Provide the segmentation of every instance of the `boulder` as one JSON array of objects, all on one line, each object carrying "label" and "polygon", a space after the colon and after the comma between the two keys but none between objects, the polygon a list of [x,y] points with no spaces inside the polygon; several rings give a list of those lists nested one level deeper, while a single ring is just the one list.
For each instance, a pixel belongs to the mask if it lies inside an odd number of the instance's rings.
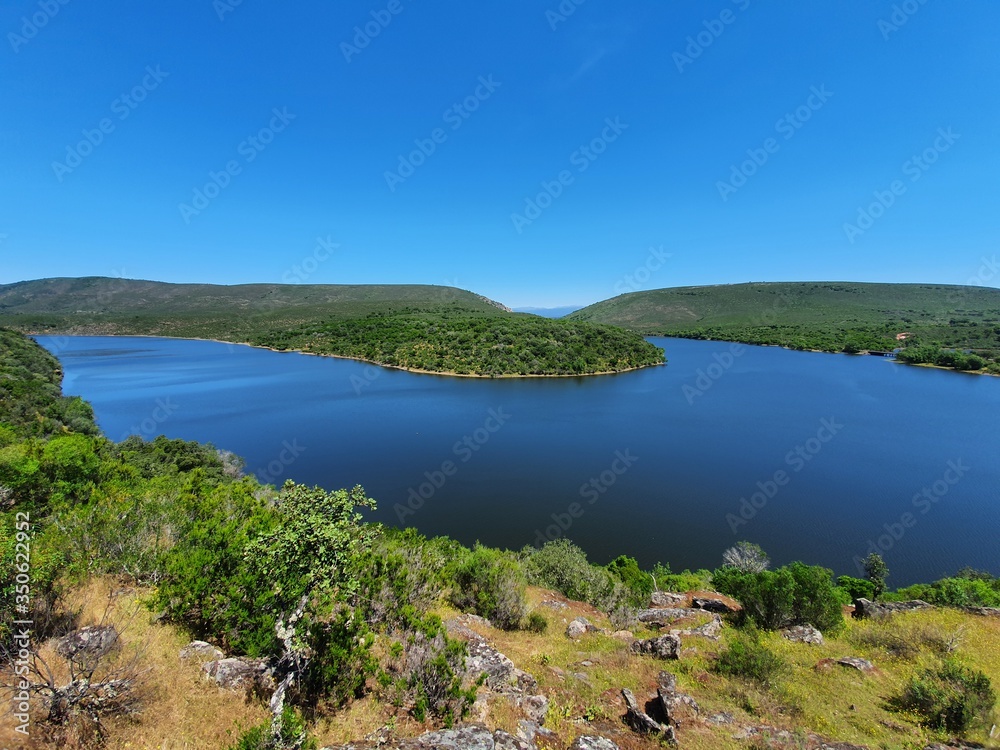
[{"label": "boulder", "polygon": [[962,608],[963,611],[972,614],[989,617],[1000,617],[1000,608],[992,607],[966,606]]},{"label": "boulder", "polygon": [[98,658],[110,652],[118,643],[119,634],[115,627],[109,626],[90,626],[78,629],[57,640],[55,647],[56,653],[67,659],[74,660],[84,657],[91,658]]},{"label": "boulder", "polygon": [[401,750],[494,750],[495,746],[494,734],[484,727],[479,725],[470,725],[426,733],[418,737],[400,742],[395,746]]},{"label": "boulder", "polygon": [[651,654],[660,659],[679,659],[681,648],[681,640],[679,635],[673,634],[669,634],[646,640],[638,640],[632,643],[631,650],[636,653],[645,654]]},{"label": "boulder", "polygon": [[855,669],[864,673],[870,673],[874,671],[874,665],[868,660],[857,657],[842,657],[836,660],[836,663],[842,666]]},{"label": "boulder", "polygon": [[612,633],[611,636],[616,639],[627,641],[631,641],[635,639],[634,632],[627,630],[619,630]]},{"label": "boulder", "polygon": [[729,614],[734,613],[738,610],[725,602],[714,598],[708,598],[696,597],[692,599],[692,608],[699,609],[719,614]]},{"label": "boulder", "polygon": [[202,666],[203,671],[219,686],[226,689],[249,688],[256,686],[266,686],[271,677],[265,660],[237,658],[231,657],[205,662]]},{"label": "boulder", "polygon": [[901,602],[875,602],[861,598],[855,600],[853,616],[856,619],[879,619],[887,617],[894,613],[903,612],[932,608],[930,604],[922,600],[912,600]]},{"label": "boulder", "polygon": [[493,733],[494,747],[495,750],[537,750],[537,746],[532,742],[528,742],[512,735],[502,730],[497,730]]},{"label": "boulder", "polygon": [[626,714],[625,721],[631,728],[638,732],[648,734],[659,734],[664,733],[669,729],[672,735],[672,727],[666,727],[653,719],[641,709],[633,693],[628,689],[623,688],[621,692],[626,705]]},{"label": "boulder", "polygon": [[640,610],[637,614],[637,619],[641,622],[648,624],[657,624],[661,626],[686,617],[690,617],[701,616],[705,614],[705,610],[680,607],[670,607],[668,608],[655,608]]},{"label": "boulder", "polygon": [[617,744],[606,738],[598,736],[588,735],[582,735],[576,739],[568,750],[620,750]]},{"label": "boulder", "polygon": [[181,649],[179,657],[186,660],[190,659],[194,659],[202,661],[215,661],[223,659],[225,655],[220,649],[204,641],[196,640]]},{"label": "boulder", "polygon": [[575,619],[568,624],[566,631],[566,636],[570,638],[579,638],[587,632],[587,628],[585,624]]},{"label": "boulder", "polygon": [[543,723],[547,713],[549,705],[548,699],[542,694],[530,695],[520,698],[517,703],[526,717],[530,720],[540,724]]},{"label": "boulder", "polygon": [[810,625],[798,625],[781,630],[781,636],[790,641],[800,643],[805,643],[813,645],[824,645],[824,639],[822,633],[817,629]]},{"label": "boulder", "polygon": [[686,601],[687,597],[685,594],[670,592],[666,592],[656,591],[651,594],[650,607],[674,607]]},{"label": "boulder", "polygon": [[677,691],[676,682],[676,676],[666,671],[661,671],[658,676],[658,684],[657,693],[659,701],[666,723],[675,727],[680,728],[682,722],[685,718],[684,714],[691,715],[700,715],[700,708],[697,702],[692,697]]}]

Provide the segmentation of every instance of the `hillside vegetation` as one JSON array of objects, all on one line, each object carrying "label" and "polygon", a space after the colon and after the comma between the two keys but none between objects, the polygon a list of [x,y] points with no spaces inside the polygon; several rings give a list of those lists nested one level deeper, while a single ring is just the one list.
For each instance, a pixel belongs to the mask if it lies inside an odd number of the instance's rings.
[{"label": "hillside vegetation", "polygon": [[410,285],[287,285],[265,284],[230,286],[179,284],[102,278],[50,279],[0,286],[0,323],[31,334],[150,335],[211,339],[354,358],[385,365],[430,372],[488,376],[577,375],[623,371],[663,363],[663,352],[635,333],[610,326],[551,320],[514,312],[479,295],[449,287]]},{"label": "hillside vegetation", "polygon": [[[666,564],[646,572],[628,555],[599,566],[565,538],[519,551],[498,550],[371,524],[362,515],[374,503],[361,488],[330,490],[288,482],[279,489],[242,474],[239,458],[209,446],[158,437],[113,443],[97,432],[86,406],[60,396],[58,370],[50,356],[21,335],[0,329],[0,565],[0,700],[10,709],[0,722],[0,742],[4,747],[86,750],[175,747],[238,750],[298,750],[351,743],[352,748],[401,748],[409,737],[475,720],[464,744],[424,737],[419,746],[655,750],[671,737],[688,748],[925,748],[932,742],[990,742],[1000,670],[1000,608],[1000,578],[970,569],[942,581],[881,595],[883,605],[919,594],[934,603],[876,619],[845,619],[844,604],[882,592],[888,571],[873,562],[868,579],[834,577],[830,570],[797,562],[773,569],[761,549],[743,542],[726,551],[715,571],[672,573]],[[642,735],[626,717],[622,689],[633,692],[654,733]],[[815,624],[810,643],[789,641],[781,628]]]},{"label": "hillside vegetation", "polygon": [[[797,282],[793,283],[757,283],[662,289],[628,294],[592,305],[567,316],[572,320],[604,323],[621,326],[645,334],[724,340],[834,352],[890,351],[902,347],[901,359],[913,363],[929,363],[959,369],[1000,371],[1000,288],[915,284],[817,283]],[[908,337],[897,341],[898,333]]]}]

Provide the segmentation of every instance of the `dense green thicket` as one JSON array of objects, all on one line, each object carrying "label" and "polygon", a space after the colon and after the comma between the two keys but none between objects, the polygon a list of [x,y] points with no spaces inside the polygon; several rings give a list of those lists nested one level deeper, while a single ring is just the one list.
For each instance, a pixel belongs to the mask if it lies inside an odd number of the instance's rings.
[{"label": "dense green thicket", "polygon": [[921,599],[935,605],[957,607],[1000,607],[1000,579],[986,572],[965,568],[954,577],[944,578],[930,584],[917,584],[900,589],[888,599]]},{"label": "dense green thicket", "polygon": [[663,363],[663,352],[637,334],[614,327],[546,319],[528,315],[495,316],[462,314],[429,315],[413,314],[372,315],[364,319],[305,325],[294,329],[260,333],[250,343],[281,349],[291,349],[356,358],[380,364],[426,371],[497,376],[510,375],[569,375],[619,371]]}]

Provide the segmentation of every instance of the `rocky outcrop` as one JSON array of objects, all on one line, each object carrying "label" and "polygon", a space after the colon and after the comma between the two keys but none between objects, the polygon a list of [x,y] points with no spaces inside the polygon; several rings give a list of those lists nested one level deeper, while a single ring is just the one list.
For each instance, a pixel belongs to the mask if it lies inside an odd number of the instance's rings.
[{"label": "rocky outcrop", "polygon": [[854,669],[866,674],[874,671],[875,669],[874,665],[868,660],[857,657],[849,657],[842,657],[836,660],[836,663],[842,666]]},{"label": "rocky outcrop", "polygon": [[679,659],[681,651],[681,639],[679,635],[673,634],[669,634],[645,640],[638,640],[632,643],[631,649],[634,653],[645,654],[650,654],[661,659],[669,659],[674,660]]},{"label": "rocky outcrop", "polygon": [[637,613],[637,619],[646,624],[662,627],[675,621],[684,618],[702,616],[706,613],[704,610],[680,607],[667,607],[665,608],[653,608],[641,610]]},{"label": "rocky outcrop", "polygon": [[618,745],[604,737],[589,735],[584,735],[577,738],[570,747],[569,750],[620,750]]},{"label": "rocky outcrop", "polygon": [[78,629],[58,639],[55,645],[56,653],[69,660],[74,660],[99,658],[110,652],[118,643],[119,635],[115,627],[109,626],[90,626]]},{"label": "rocky outcrop", "polygon": [[822,633],[817,629],[810,625],[798,625],[781,630],[781,636],[792,642],[803,643],[814,645],[824,645],[824,639]]},{"label": "rocky outcrop", "polygon": [[566,635],[571,638],[577,638],[588,632],[595,632],[600,630],[583,617],[577,617],[567,625]]},{"label": "rocky outcrop", "polygon": [[703,610],[719,614],[730,614],[734,613],[738,610],[725,602],[714,598],[706,598],[696,597],[692,599],[692,608]]},{"label": "rocky outcrop", "polygon": [[896,613],[932,608],[930,604],[922,600],[912,600],[901,602],[875,602],[861,598],[855,600],[853,616],[856,619],[881,619]]},{"label": "rocky outcrop", "polygon": [[968,607],[962,607],[962,611],[972,614],[988,617],[1000,617],[1000,608],[992,607],[966,606]]},{"label": "rocky outcrop", "polygon": [[676,607],[687,600],[687,595],[678,593],[656,591],[651,594],[650,603],[650,607]]},{"label": "rocky outcrop", "polygon": [[673,727],[661,724],[644,712],[640,707],[633,693],[629,690],[623,688],[621,692],[626,706],[625,722],[634,730],[640,733],[660,735],[672,744],[676,742],[675,733]]},{"label": "rocky outcrop", "polygon": [[754,740],[754,746],[761,746],[781,750],[869,750],[867,746],[857,745],[844,742],[836,742],[811,733],[803,736],[801,734],[768,726],[758,726],[745,729],[732,737],[738,740]]},{"label": "rocky outcrop", "polygon": [[661,671],[658,676],[657,696],[662,710],[665,723],[679,729],[684,721],[691,717],[697,717],[700,713],[700,708],[697,702],[692,697],[677,691],[676,682],[676,676],[669,672]]},{"label": "rocky outcrop", "polygon": [[[522,737],[516,737],[502,730],[491,731],[481,724],[468,724],[449,729],[429,732],[414,738],[393,740],[389,735],[370,739],[363,742],[327,747],[322,750],[538,750],[534,741],[526,740]],[[617,744],[603,737],[592,735],[582,735],[573,742],[568,750],[620,750]]]},{"label": "rocky outcrop", "polygon": [[265,690],[272,690],[276,687],[266,661],[260,659],[238,658],[231,657],[206,662],[201,666],[204,673],[220,687],[228,689],[246,689],[259,688]]},{"label": "rocky outcrop", "polygon": [[217,661],[222,659],[226,656],[220,649],[204,641],[196,640],[182,648],[179,654],[180,658],[186,660],[211,661]]}]

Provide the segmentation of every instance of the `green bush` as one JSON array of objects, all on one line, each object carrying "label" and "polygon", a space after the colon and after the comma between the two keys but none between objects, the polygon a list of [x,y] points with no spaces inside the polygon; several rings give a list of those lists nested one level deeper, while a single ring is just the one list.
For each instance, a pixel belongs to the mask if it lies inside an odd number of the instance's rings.
[{"label": "green bush", "polygon": [[941,579],[931,584],[918,584],[898,590],[896,594],[901,598],[908,599],[920,598],[934,605],[956,607],[975,606],[1000,607],[1000,579],[994,578],[988,574],[978,574],[970,577],[956,577]]},{"label": "green bush", "polygon": [[850,604],[855,600],[861,598],[873,600],[875,587],[872,582],[867,580],[844,575],[837,577],[837,586],[846,592],[848,599],[844,604]]},{"label": "green bush", "polygon": [[946,659],[939,668],[925,670],[911,679],[901,694],[889,702],[894,709],[916,713],[925,725],[932,728],[962,734],[974,728],[988,725],[996,698],[989,679],[984,673],[965,667],[953,659]]},{"label": "green bush", "polygon": [[453,573],[454,587],[451,597],[453,603],[464,611],[472,611],[488,619],[502,629],[511,630],[519,627],[527,611],[524,576],[517,561],[508,554],[498,550],[484,547],[477,543],[465,559],[458,563]]},{"label": "green bush", "polygon": [[272,732],[272,725],[270,720],[250,728],[239,738],[235,744],[230,746],[228,750],[315,750],[318,746],[316,740],[308,737],[304,724],[292,708],[286,706],[282,714],[278,737],[273,737]]},{"label": "green bush", "polygon": [[773,571],[743,572],[729,565],[713,572],[713,584],[718,591],[734,598],[742,605],[736,621],[741,625],[752,624],[763,629],[772,630],[792,625],[810,624],[822,630],[835,630],[843,626],[841,604],[829,570],[818,566],[808,566],[797,562]]},{"label": "green bush", "polygon": [[713,666],[713,670],[722,675],[739,678],[754,682],[766,687],[774,687],[778,679],[786,670],[787,666],[783,659],[762,643],[759,632],[752,627],[733,635],[726,649],[721,652]]},{"label": "green bush", "polygon": [[523,565],[530,582],[536,585],[557,590],[571,599],[587,602],[604,611],[609,611],[619,605],[626,596],[625,588],[619,579],[603,567],[592,565],[582,549],[567,539],[559,539],[547,543],[539,549],[527,547],[522,553]]},{"label": "green bush", "polygon": [[613,560],[606,566],[608,571],[619,579],[628,593],[628,598],[633,605],[641,607],[647,606],[653,589],[653,577],[648,573],[642,572],[635,558],[622,555]]},{"label": "green bush", "polygon": [[524,629],[530,632],[541,634],[547,630],[548,622],[544,616],[538,612],[531,612],[528,616],[524,626]]}]

